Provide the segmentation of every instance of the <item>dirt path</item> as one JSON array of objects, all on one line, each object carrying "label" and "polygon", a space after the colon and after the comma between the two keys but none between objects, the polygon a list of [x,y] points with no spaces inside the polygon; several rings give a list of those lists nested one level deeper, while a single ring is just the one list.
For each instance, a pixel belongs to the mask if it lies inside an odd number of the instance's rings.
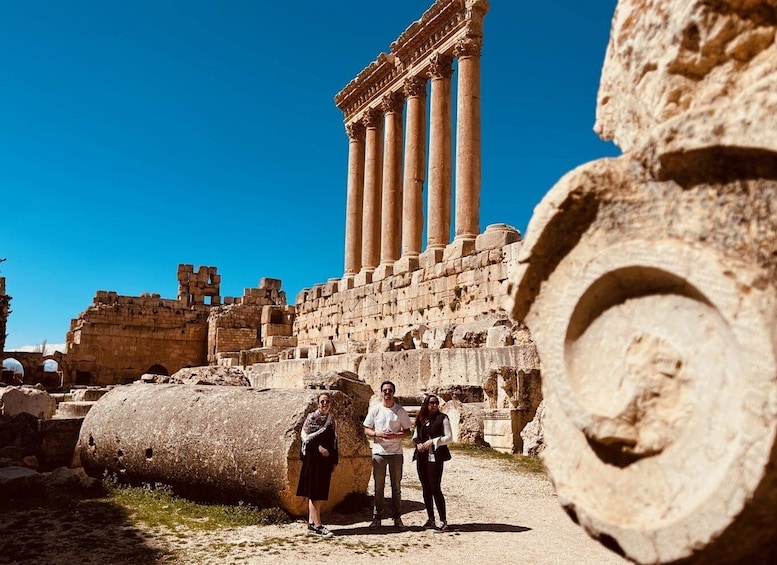
[{"label": "dirt path", "polygon": [[522,563],[536,565],[622,564],[626,562],[591,539],[564,514],[557,501],[550,482],[544,476],[515,471],[502,461],[475,457],[455,451],[453,461],[446,464],[443,487],[447,502],[451,531],[443,534],[420,529],[427,517],[423,507],[420,486],[412,463],[410,450],[406,450],[403,486],[403,520],[408,529],[401,532],[387,526],[376,532],[367,529],[369,514],[325,516],[325,521],[336,536],[328,540],[306,535],[304,521],[280,526],[248,527],[199,535],[194,539],[154,533],[153,544],[175,552],[176,560],[165,562],[214,564],[235,563],[375,563],[376,558],[394,556],[402,560],[428,559],[432,562],[484,564]]}]

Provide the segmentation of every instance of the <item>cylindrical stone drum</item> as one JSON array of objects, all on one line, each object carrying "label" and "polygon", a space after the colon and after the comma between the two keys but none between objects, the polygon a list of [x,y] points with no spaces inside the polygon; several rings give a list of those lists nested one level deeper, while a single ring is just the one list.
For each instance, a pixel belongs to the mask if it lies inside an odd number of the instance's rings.
[{"label": "cylindrical stone drum", "polygon": [[637,563],[714,563],[771,562],[777,540],[777,206],[777,153],[767,160],[762,152],[713,148],[686,157],[687,166],[674,171],[665,166],[659,179],[629,156],[590,163],[566,175],[535,210],[512,284],[513,316],[529,325],[541,360],[543,393],[546,405],[544,460],[566,512],[595,538]]},{"label": "cylindrical stone drum", "polygon": [[[132,481],[159,482],[196,497],[227,502],[243,501],[263,506],[279,506],[294,515],[307,514],[307,499],[295,496],[301,465],[299,457],[301,428],[307,414],[316,408],[318,390],[268,389],[188,385],[161,385],[135,384],[115,388],[94,405],[83,422],[76,451],[86,471],[97,478],[106,470]],[[331,391],[339,442],[339,465],[335,468],[325,509],[331,508],[351,493],[365,493],[371,472],[371,454],[361,423],[353,415],[350,397],[338,391]]]}]

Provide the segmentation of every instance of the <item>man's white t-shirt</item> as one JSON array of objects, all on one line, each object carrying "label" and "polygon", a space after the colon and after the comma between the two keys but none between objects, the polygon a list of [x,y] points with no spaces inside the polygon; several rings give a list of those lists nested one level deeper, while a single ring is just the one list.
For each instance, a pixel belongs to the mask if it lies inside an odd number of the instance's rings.
[{"label": "man's white t-shirt", "polygon": [[[409,416],[406,411],[402,406],[395,402],[391,408],[384,407],[382,403],[374,406],[370,409],[364,421],[364,426],[374,429],[376,431],[391,431],[397,433],[411,428],[411,422]],[[373,438],[372,449],[373,454],[380,455],[397,455],[403,453],[402,442],[403,437],[391,438],[382,438],[377,436]]]}]

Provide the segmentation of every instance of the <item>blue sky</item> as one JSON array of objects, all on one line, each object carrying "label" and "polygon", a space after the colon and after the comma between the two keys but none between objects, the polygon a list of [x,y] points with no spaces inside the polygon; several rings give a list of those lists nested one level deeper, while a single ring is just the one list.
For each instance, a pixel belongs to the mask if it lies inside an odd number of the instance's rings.
[{"label": "blue sky", "polygon": [[[222,296],[240,296],[263,277],[281,278],[291,304],[301,289],[342,275],[348,139],[333,97],[431,5],[431,0],[307,2],[164,0],[46,2],[31,0],[0,3],[0,191],[3,214],[0,226],[0,276],[7,277],[7,291],[13,297],[6,350],[43,342],[63,343],[71,320],[90,305],[96,290],[113,290],[129,296],[151,291],[173,299],[177,293],[177,264],[215,265],[222,276]],[[481,198],[481,230],[491,223],[509,223],[524,232],[536,204],[564,173],[581,164],[620,152],[594,135],[596,92],[616,0],[535,2],[493,0],[486,21],[482,65],[482,106],[483,174]]]}]

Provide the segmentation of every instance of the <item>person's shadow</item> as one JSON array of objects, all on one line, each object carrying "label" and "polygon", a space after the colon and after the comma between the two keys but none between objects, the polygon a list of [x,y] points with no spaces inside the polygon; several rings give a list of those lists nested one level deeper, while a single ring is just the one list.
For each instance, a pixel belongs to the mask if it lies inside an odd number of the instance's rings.
[{"label": "person's shadow", "polygon": [[[453,524],[449,523],[446,532],[438,532],[441,534],[483,532],[515,533],[530,532],[531,528],[516,525],[497,523],[471,523]],[[391,520],[384,520],[384,524],[380,528],[370,529],[367,525],[333,529],[337,536],[360,535],[373,535],[377,534],[384,535],[390,533],[399,533],[407,531],[418,532],[435,530],[427,530],[421,526],[411,526],[400,529],[393,526]]]}]

